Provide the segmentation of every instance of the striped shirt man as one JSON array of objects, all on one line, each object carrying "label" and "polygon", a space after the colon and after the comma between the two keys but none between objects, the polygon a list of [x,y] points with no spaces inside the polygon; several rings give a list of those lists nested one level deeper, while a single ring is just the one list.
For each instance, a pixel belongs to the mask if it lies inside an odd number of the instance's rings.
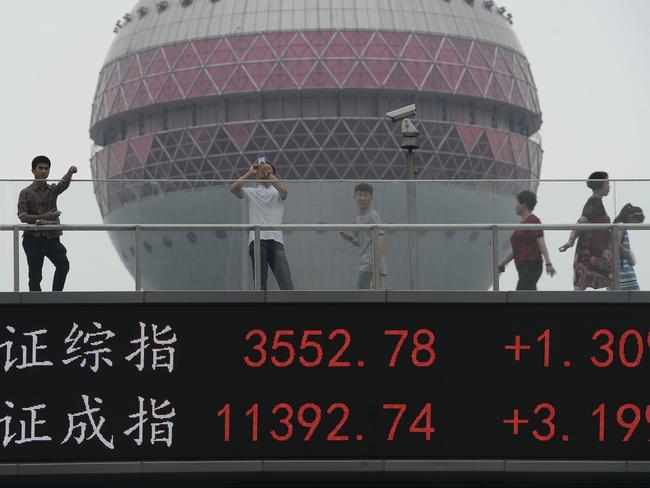
[{"label": "striped shirt man", "polygon": [[[60,194],[67,190],[70,185],[70,181],[63,180],[55,184],[48,184],[43,181],[35,181],[20,192],[18,203],[18,212],[17,214],[19,219],[26,215],[41,215],[51,211],[57,211],[57,199]],[[50,239],[62,236],[62,231],[26,231],[25,234],[37,236],[43,236]],[[52,224],[59,223],[53,221]]]}]

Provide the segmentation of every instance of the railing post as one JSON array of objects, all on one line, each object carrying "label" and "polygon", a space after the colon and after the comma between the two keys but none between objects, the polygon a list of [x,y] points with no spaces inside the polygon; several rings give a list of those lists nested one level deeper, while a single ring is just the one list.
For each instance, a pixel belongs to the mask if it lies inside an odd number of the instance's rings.
[{"label": "railing post", "polygon": [[254,290],[257,291],[261,290],[261,233],[260,226],[255,226],[254,233]]},{"label": "railing post", "polygon": [[20,239],[19,228],[16,226],[14,226],[13,231],[13,268],[14,288],[14,292],[20,292],[20,255],[19,251],[20,247]]},{"label": "railing post", "polygon": [[379,249],[378,245],[380,232],[378,226],[374,225],[373,228],[373,283],[372,290],[379,290],[379,284],[381,277],[381,275]]},{"label": "railing post", "polygon": [[499,233],[497,225],[492,225],[492,259],[493,281],[493,291],[500,291],[499,281],[500,277],[499,268]]},{"label": "railing post", "polygon": [[135,274],[135,291],[142,291],[142,274],[140,253],[141,247],[141,227],[136,224],[134,234],[134,258]]},{"label": "railing post", "polygon": [[620,235],[620,231],[616,226],[612,226],[610,233],[612,241],[612,277],[611,290],[620,290],[620,260],[619,243],[621,242]]}]

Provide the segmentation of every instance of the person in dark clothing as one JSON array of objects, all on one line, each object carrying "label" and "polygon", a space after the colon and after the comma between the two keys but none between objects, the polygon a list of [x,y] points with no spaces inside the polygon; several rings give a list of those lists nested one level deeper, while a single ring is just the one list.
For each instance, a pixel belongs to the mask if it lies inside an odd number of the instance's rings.
[{"label": "person in dark clothing", "polygon": [[[568,242],[560,247],[560,252],[565,252],[577,243],[574,259],[574,291],[583,291],[589,288],[598,289],[610,287],[611,257],[610,231],[606,229],[587,231],[575,230],[571,232]],[[609,194],[610,190],[609,175],[605,172],[594,172],[589,177],[587,185],[593,192],[592,196],[587,200],[578,223],[583,224],[607,224],[611,222],[603,203],[603,198]]]},{"label": "person in dark clothing", "polygon": [[[72,177],[77,171],[76,166],[71,166],[60,182],[55,184],[47,184],[51,166],[50,160],[45,156],[38,156],[32,160],[32,172],[34,176],[34,182],[20,192],[18,202],[18,217],[21,222],[28,224],[58,224],[60,213],[57,208],[57,197],[69,187]],[[60,241],[61,231],[25,231],[23,237],[23,248],[27,257],[29,272],[29,291],[41,291],[42,269],[45,256],[49,259],[55,267],[52,291],[63,291],[69,268],[69,263],[65,246]]]},{"label": "person in dark clothing", "polygon": [[[507,264],[514,259],[519,276],[516,290],[537,290],[537,283],[542,274],[543,266],[542,256],[544,258],[546,271],[551,277],[557,274],[549,258],[549,253],[544,238],[543,230],[525,230],[521,229],[514,232],[511,237],[511,252],[499,263],[499,271],[504,272]],[[515,208],[515,213],[521,217],[521,222],[525,224],[541,224],[539,218],[532,213],[537,203],[536,195],[529,191],[522,191],[516,197],[518,202]]]}]

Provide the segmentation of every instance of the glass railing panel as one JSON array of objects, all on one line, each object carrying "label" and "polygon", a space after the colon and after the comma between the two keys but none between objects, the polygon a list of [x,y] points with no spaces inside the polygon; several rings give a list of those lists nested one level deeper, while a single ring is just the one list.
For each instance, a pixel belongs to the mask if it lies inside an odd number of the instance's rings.
[{"label": "glass railing panel", "polygon": [[[305,290],[353,290],[357,288],[357,276],[360,263],[359,255],[360,249],[342,238],[339,231],[330,231],[318,230],[316,231],[285,231],[284,236],[286,257],[290,267],[293,284],[296,289]],[[352,235],[354,231],[345,231]]]},{"label": "glass railing panel", "polygon": [[402,290],[486,290],[492,286],[492,231],[478,230],[417,230],[411,231],[387,229],[384,238],[385,257],[387,272],[385,287],[389,289]]},{"label": "glass railing panel", "polygon": [[[105,223],[122,224],[135,224],[144,223],[140,209],[144,203],[155,199],[159,187],[159,183],[152,181],[137,180],[133,181],[117,180],[96,181],[89,187],[82,188],[85,199],[89,204],[98,209]],[[74,186],[79,186],[79,181]]]},{"label": "glass railing panel", "polygon": [[[140,251],[143,289],[147,291],[196,290],[209,290],[230,291],[253,290],[252,268],[248,254],[248,233],[240,231],[210,230],[163,230],[161,231],[142,231],[141,247]],[[133,271],[135,264],[135,259],[128,249],[127,254],[129,267]],[[130,242],[123,242],[120,247],[129,248]]]},{"label": "glass railing panel", "polygon": [[11,225],[18,223],[17,212],[17,208],[18,196],[21,189],[29,185],[30,181],[22,181],[0,180],[0,224],[7,225]]},{"label": "glass railing panel", "polygon": [[[583,181],[497,181],[408,182],[400,181],[370,181],[373,191],[372,206],[384,224],[464,224],[518,223],[520,218],[515,214],[517,192],[527,189],[537,192],[538,202],[535,212],[544,223],[575,223],[591,193]],[[75,181],[59,199],[62,224],[247,224],[249,219],[247,202],[238,199],[228,191],[231,182],[217,181]],[[296,287],[303,289],[352,289],[356,287],[356,278],[348,276],[358,263],[358,253],[335,232],[296,231],[286,233],[287,254],[291,267],[296,269]],[[355,224],[360,212],[355,196],[356,181],[286,181],[290,196],[285,204],[284,224]],[[199,262],[212,259],[215,252],[239,264],[233,266],[241,276],[237,278],[232,275],[220,284],[225,289],[246,289],[253,286],[243,270],[252,275],[244,238],[219,237],[199,239],[212,245],[188,247],[189,259]],[[132,236],[111,231],[109,237],[90,236],[92,246],[71,245],[71,254],[84,260],[89,247],[106,262],[130,275],[132,270],[129,264]],[[412,246],[405,231],[387,237],[387,259],[397,264],[398,271],[391,265],[390,287],[411,288],[409,261]],[[559,277],[548,282],[540,280],[545,289],[572,289],[572,251],[562,254],[556,250],[568,239],[569,231],[548,233],[547,243]],[[159,268],[173,268],[182,274],[182,269],[171,261],[180,259],[178,252],[166,253],[162,235],[149,235],[152,252],[143,251],[142,256],[150,258],[151,266],[143,267],[143,282],[152,289],[167,288],[166,284],[153,277]],[[613,219],[625,204],[642,202],[645,188],[650,182],[640,181],[626,182],[611,182],[612,192],[602,199],[607,212]],[[30,181],[2,181],[0,224],[11,225],[18,223],[15,210],[19,191]],[[419,231],[416,242],[432,254],[418,259],[432,259],[436,253],[444,256],[448,241],[455,242],[451,232],[443,232],[444,238],[428,236]],[[3,267],[2,289],[13,289],[12,240],[8,233],[0,235],[0,249],[9,261]],[[427,278],[415,280],[417,288],[436,289],[440,286],[432,277],[445,274],[444,270],[419,269]],[[643,274],[644,250],[649,248],[642,233],[638,238],[638,273]],[[205,289],[211,282],[207,279],[193,284],[188,282],[182,285]],[[461,288],[466,285],[449,276],[442,283]],[[510,232],[500,237],[500,246],[506,246]],[[26,262],[21,248],[21,270],[26,274]],[[103,284],[103,289],[113,289],[121,283]],[[161,246],[161,256],[152,256],[157,245]],[[398,273],[408,274],[408,281]],[[63,239],[68,242],[71,231]],[[187,238],[171,239],[180,242]],[[21,273],[21,284],[26,282]]]},{"label": "glass railing panel", "polygon": [[[494,223],[497,210],[501,204],[499,195],[495,193],[493,182],[477,181],[451,181],[449,182],[418,182],[414,187],[417,194],[417,223],[434,224],[466,224],[470,223],[481,224]],[[408,189],[411,183],[401,183]]]},{"label": "glass railing panel", "polygon": [[441,290],[464,291],[487,290],[491,288],[493,280],[492,269],[492,232],[481,230],[464,230],[428,231],[420,230],[415,232],[417,249],[416,253],[417,259],[415,267],[408,261],[411,254],[403,251],[410,247],[408,232],[400,233],[397,251],[399,262],[394,267],[396,279],[396,289],[411,289],[410,282],[412,273],[417,273],[416,290]]},{"label": "glass railing panel", "polygon": [[[143,288],[147,290],[252,290],[254,285],[250,278],[252,273],[247,252],[248,234],[240,231],[212,230],[173,230],[169,231],[147,231],[142,233],[143,247],[141,254],[143,258],[142,273]],[[224,182],[184,181],[152,181],[139,183],[136,190],[146,195],[137,201],[137,213],[140,224],[242,224],[248,222],[247,206],[228,191],[229,184]],[[135,215],[135,210],[125,206],[118,211],[111,213],[109,218],[116,223],[127,222]]]},{"label": "glass railing panel", "polygon": [[0,292],[9,292],[14,291],[14,279],[13,250],[13,232],[9,231],[0,231]]}]

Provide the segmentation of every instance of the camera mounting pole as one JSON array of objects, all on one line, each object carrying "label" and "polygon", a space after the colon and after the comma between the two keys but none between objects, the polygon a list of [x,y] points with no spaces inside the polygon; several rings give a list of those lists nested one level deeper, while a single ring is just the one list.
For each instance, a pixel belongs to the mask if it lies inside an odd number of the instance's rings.
[{"label": "camera mounting pole", "polygon": [[[407,200],[407,224],[417,224],[416,196],[414,150],[418,149],[417,138],[420,134],[416,127],[409,118],[416,115],[416,105],[413,104],[387,113],[386,116],[394,123],[401,122],[401,132],[404,138],[401,148],[407,150],[406,157],[406,172],[405,172]],[[408,231],[409,264],[410,290],[418,290],[417,246],[417,234],[413,231]]]},{"label": "camera mounting pole", "polygon": [[[417,211],[416,194],[417,190],[415,180],[416,173],[415,170],[414,151],[420,147],[416,140],[419,135],[419,133],[410,119],[406,118],[402,120],[402,134],[404,138],[401,148],[407,150],[405,157],[406,169],[405,177],[408,180],[406,184],[407,202],[407,224],[413,224],[417,223]],[[418,290],[417,244],[417,234],[413,231],[409,231],[408,235],[410,290]]]}]

